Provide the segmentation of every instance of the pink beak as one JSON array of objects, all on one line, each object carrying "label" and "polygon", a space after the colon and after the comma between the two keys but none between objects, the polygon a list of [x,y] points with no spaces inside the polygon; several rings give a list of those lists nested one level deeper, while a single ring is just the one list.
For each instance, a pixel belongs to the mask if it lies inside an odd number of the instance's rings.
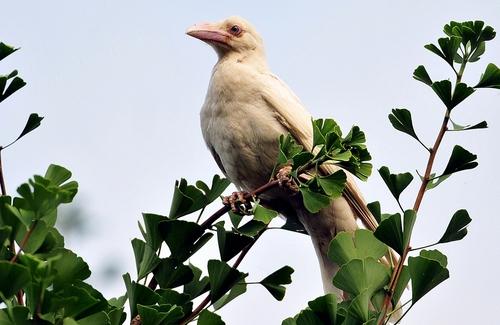
[{"label": "pink beak", "polygon": [[232,35],[227,32],[219,29],[219,27],[213,24],[209,23],[199,23],[201,24],[196,24],[192,26],[187,29],[186,34],[195,38],[199,39],[208,43],[217,43],[228,46],[228,43],[231,36]]}]

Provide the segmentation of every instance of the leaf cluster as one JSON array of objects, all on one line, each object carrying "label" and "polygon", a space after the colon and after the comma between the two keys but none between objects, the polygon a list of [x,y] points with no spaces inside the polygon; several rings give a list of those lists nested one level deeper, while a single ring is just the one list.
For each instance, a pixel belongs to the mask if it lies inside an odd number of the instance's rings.
[{"label": "leaf cluster", "polygon": [[[370,161],[371,157],[366,147],[366,141],[365,134],[357,126],[353,126],[348,134],[344,138],[338,124],[332,119],[318,119],[312,121],[313,137],[312,151],[308,151],[302,146],[297,144],[291,135],[282,135],[279,140],[279,155],[276,170],[287,165],[291,166],[291,177],[301,193],[304,205],[310,212],[315,213],[330,203],[334,199],[342,195],[346,182],[345,169],[364,181],[370,176],[372,167]],[[333,168],[333,172],[325,173],[324,167]]]}]

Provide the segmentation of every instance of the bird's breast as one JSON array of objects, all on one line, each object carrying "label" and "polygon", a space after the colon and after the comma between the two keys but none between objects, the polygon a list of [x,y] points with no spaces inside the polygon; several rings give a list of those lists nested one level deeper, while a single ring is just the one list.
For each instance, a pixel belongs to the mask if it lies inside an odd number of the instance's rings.
[{"label": "bird's breast", "polygon": [[246,85],[236,80],[221,80],[214,76],[211,81],[205,102],[201,112],[201,122],[202,132],[207,144],[219,157],[228,178],[239,187],[245,190],[252,190],[264,184],[268,181],[277,159],[278,151],[278,139],[280,135],[286,133],[285,129],[276,119],[273,112],[262,98],[258,90],[251,84]]}]

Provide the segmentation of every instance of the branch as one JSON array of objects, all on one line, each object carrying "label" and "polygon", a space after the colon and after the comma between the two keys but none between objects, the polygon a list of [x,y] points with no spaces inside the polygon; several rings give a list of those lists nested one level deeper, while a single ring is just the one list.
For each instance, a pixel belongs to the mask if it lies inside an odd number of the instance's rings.
[{"label": "branch", "polygon": [[[414,203],[413,210],[417,213],[419,209],[431,177],[430,177],[437,152],[443,139],[445,133],[448,129],[447,126],[449,122],[451,110],[446,109],[445,115],[442,122],[441,127],[436,138],[434,145],[430,150],[425,172],[423,179],[422,177],[421,185]],[[402,254],[391,276],[388,289],[386,293],[382,309],[377,322],[380,325],[384,323],[388,311],[394,294],[395,289],[407,257],[411,249],[410,245],[408,244],[404,249]],[[467,61],[464,60],[457,75],[455,87],[460,83]],[[404,316],[408,311],[407,311],[402,315]],[[411,239],[411,233],[409,235]],[[410,243],[409,239],[407,243]]]},{"label": "branch", "polygon": [[2,165],[1,152],[3,148],[4,147],[0,146],[0,182],[1,194],[2,196],[6,196],[7,195],[6,190],[5,181],[4,179]]},{"label": "branch", "polygon": [[[233,263],[232,268],[237,269],[247,254],[260,237],[267,229],[267,227],[262,230],[254,237],[253,241],[246,246],[241,252],[235,262]],[[180,325],[186,325],[200,314],[210,302],[210,293],[205,298],[192,312],[188,317],[181,321]]]},{"label": "branch", "polygon": [[[276,187],[280,186],[280,180],[273,180],[258,188],[251,192],[245,194],[244,197],[247,201],[262,194]],[[222,207],[205,220],[201,225],[203,230],[209,229],[212,225],[212,224],[226,213],[230,211],[231,207],[229,205],[225,205]],[[156,280],[153,276],[148,285],[150,289],[154,290],[158,284]],[[242,258],[241,254],[239,258],[243,259],[244,254]],[[259,234],[255,237],[258,238]],[[254,244],[252,243],[249,248]],[[243,249],[242,253],[245,251]]]}]

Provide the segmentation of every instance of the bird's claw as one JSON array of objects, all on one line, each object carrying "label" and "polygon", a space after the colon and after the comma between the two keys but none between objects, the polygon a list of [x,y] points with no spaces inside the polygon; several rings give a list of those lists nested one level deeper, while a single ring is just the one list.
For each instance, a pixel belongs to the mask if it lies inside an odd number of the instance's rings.
[{"label": "bird's claw", "polygon": [[250,201],[245,198],[249,196],[249,192],[238,191],[240,192],[234,192],[229,196],[223,197],[223,204],[231,207],[231,210],[235,213],[243,215],[248,215],[252,214],[252,206]]},{"label": "bird's claw", "polygon": [[288,165],[281,168],[276,175],[276,179],[277,179],[280,186],[288,189],[293,192],[298,192],[298,187],[291,177],[290,177],[292,169],[292,167]]}]

